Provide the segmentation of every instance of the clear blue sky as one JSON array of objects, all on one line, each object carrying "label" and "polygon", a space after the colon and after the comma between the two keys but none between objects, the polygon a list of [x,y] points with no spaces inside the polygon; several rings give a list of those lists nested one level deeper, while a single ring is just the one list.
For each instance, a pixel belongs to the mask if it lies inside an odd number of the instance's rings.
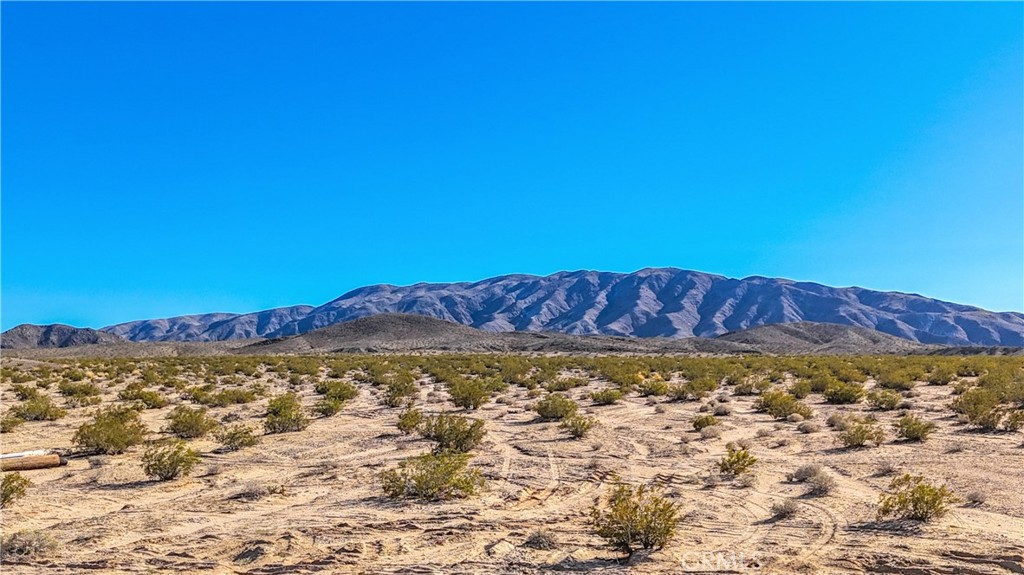
[{"label": "clear blue sky", "polygon": [[649,266],[673,266],[739,277],[761,275],[910,292],[1000,310],[1024,310],[1024,5],[1017,3],[672,4],[20,3],[2,3],[2,322],[4,329],[23,322],[99,326],[134,319],[213,311],[247,311],[299,303],[320,304],[362,284],[479,279],[512,272],[543,274],[569,269],[630,271]]}]

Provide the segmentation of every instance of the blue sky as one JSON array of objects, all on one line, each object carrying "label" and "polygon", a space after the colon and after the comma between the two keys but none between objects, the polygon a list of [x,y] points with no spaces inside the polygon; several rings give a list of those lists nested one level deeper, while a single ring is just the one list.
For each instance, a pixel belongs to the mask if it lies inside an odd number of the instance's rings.
[{"label": "blue sky", "polygon": [[673,266],[735,276],[762,275],[915,293],[1000,310],[1024,310],[1024,7],[1021,3],[655,4],[41,3],[4,3],[2,9],[2,327],[25,322],[100,326],[122,321],[208,311],[247,311],[300,303],[318,304],[365,284],[471,280],[513,272],[545,274],[568,269],[630,271],[649,266]]}]

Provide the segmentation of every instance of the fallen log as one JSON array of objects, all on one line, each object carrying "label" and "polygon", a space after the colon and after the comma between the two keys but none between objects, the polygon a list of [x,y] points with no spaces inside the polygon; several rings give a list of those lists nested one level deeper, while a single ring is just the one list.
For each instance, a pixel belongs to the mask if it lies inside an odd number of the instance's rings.
[{"label": "fallen log", "polygon": [[67,460],[56,454],[49,454],[47,455],[27,456],[21,457],[0,459],[0,471],[18,471],[51,468],[61,466],[67,464]]}]

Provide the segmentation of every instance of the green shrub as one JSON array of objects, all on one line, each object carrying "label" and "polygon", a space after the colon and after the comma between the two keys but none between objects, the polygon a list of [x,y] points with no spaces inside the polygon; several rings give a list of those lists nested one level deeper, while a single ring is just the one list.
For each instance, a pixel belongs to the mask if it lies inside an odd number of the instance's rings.
[{"label": "green shrub", "polygon": [[810,382],[806,380],[798,380],[789,387],[789,393],[798,399],[803,399],[812,393],[812,390]]},{"label": "green shrub", "polygon": [[134,383],[129,385],[119,393],[119,399],[126,401],[137,401],[147,409],[156,409],[166,406],[169,402],[166,398],[156,391],[146,389],[140,384]]},{"label": "green shrub", "polygon": [[257,390],[252,389],[234,388],[224,389],[215,393],[212,392],[211,386],[205,386],[201,388],[191,388],[187,394],[194,402],[211,407],[224,407],[230,405],[245,404],[253,401],[257,398],[258,394]]},{"label": "green shrub", "polygon": [[25,496],[27,488],[32,485],[30,481],[17,472],[11,472],[4,475],[0,483],[0,508],[6,508],[19,499]]},{"label": "green shrub", "polygon": [[876,409],[881,410],[894,410],[902,403],[903,399],[902,395],[895,391],[882,389],[883,390],[874,389],[869,392],[867,396],[867,400],[870,405]]},{"label": "green shrub", "polygon": [[32,398],[17,406],[11,408],[8,413],[15,417],[25,421],[50,421],[60,419],[66,415],[67,411],[55,405],[49,395],[42,395]]},{"label": "green shrub", "polygon": [[856,383],[837,382],[827,387],[824,393],[824,397],[827,402],[833,404],[853,404],[862,400],[866,393],[863,385]]},{"label": "green shrub", "polygon": [[464,453],[441,453],[439,454],[426,454],[401,461],[397,469],[384,471],[381,475],[381,482],[386,496],[390,498],[410,497],[430,501],[463,498],[476,494],[486,483],[477,469],[467,469],[470,456]]},{"label": "green shrub", "polygon": [[489,398],[491,393],[484,381],[477,379],[462,378],[460,377],[449,385],[449,393],[454,404],[459,407],[475,410],[482,406]]},{"label": "green shrub", "polygon": [[25,420],[11,413],[8,413],[0,417],[0,433],[9,433],[19,426],[25,423]]},{"label": "green shrub", "polygon": [[717,425],[720,423],[718,419],[712,415],[700,415],[695,418],[692,423],[693,428],[697,431],[699,431],[707,427]]},{"label": "green shrub", "polygon": [[316,402],[312,408],[314,412],[321,416],[328,417],[339,413],[344,405],[344,401],[338,399],[324,398]]},{"label": "green shrub", "polygon": [[839,441],[846,447],[850,448],[857,447],[862,447],[871,442],[878,446],[884,441],[885,437],[884,431],[872,422],[864,420],[854,420],[850,417],[846,423],[845,428],[838,436]]},{"label": "green shrub", "polygon": [[547,383],[544,387],[549,391],[553,392],[562,391],[567,391],[574,388],[588,385],[589,381],[585,379],[576,377],[572,377],[568,378],[564,378],[556,379]]},{"label": "green shrub", "polygon": [[271,434],[300,431],[308,427],[309,421],[303,412],[301,404],[296,394],[290,392],[275,397],[268,402],[267,414],[264,423],[266,433]]},{"label": "green shrub", "polygon": [[348,382],[340,381],[325,380],[315,384],[314,389],[316,393],[324,395],[327,400],[334,400],[343,403],[348,401],[357,397],[359,392],[356,386]]},{"label": "green shrub", "polygon": [[669,384],[663,380],[657,379],[647,379],[637,387],[640,395],[645,397],[650,396],[662,396],[667,395],[669,391]]},{"label": "green shrub", "polygon": [[217,431],[216,436],[222,445],[220,449],[225,452],[231,452],[256,445],[260,442],[260,438],[252,427],[242,424],[238,424],[225,427]]},{"label": "green shrub", "polygon": [[669,542],[676,532],[679,522],[679,505],[669,500],[656,491],[643,485],[635,487],[627,484],[618,484],[612,489],[606,509],[596,505],[591,511],[591,519],[597,535],[606,540],[609,545],[619,551],[630,555],[637,549],[661,549]]},{"label": "green shrub", "polygon": [[739,475],[748,472],[753,465],[757,462],[757,458],[751,455],[747,449],[731,446],[729,446],[727,454],[719,461],[718,465],[720,472],[731,475]]},{"label": "green shrub", "polygon": [[615,404],[623,398],[624,394],[620,390],[612,388],[607,388],[591,393],[590,398],[593,402],[599,405],[606,405]]},{"label": "green shrub", "polygon": [[928,383],[932,385],[947,385],[957,378],[955,371],[949,367],[939,366],[932,370],[927,379]]},{"label": "green shrub", "polygon": [[769,389],[771,386],[771,382],[767,380],[751,380],[749,379],[736,384],[733,390],[734,394],[739,396],[754,395],[762,393]]},{"label": "green shrub", "polygon": [[901,391],[908,391],[916,385],[916,380],[919,374],[909,370],[887,372],[879,375],[878,380],[878,386],[887,389],[891,389]]},{"label": "green shrub", "polygon": [[391,407],[398,407],[404,402],[406,398],[414,396],[417,392],[417,388],[415,382],[415,378],[411,373],[405,372],[405,376],[392,378],[392,381],[388,382],[386,387],[385,404]]},{"label": "green shrub", "polygon": [[409,407],[399,415],[397,426],[402,433],[407,435],[413,433],[422,423],[423,419],[423,415],[421,411],[413,407]]},{"label": "green shrub", "polygon": [[674,400],[678,400],[682,401],[699,399],[705,397],[718,388],[718,382],[715,378],[706,377],[704,378],[698,378],[681,384],[677,384],[669,386],[667,395]]},{"label": "green shrub", "polygon": [[537,402],[534,407],[534,411],[544,420],[561,420],[574,415],[578,408],[577,403],[571,399],[563,395],[556,393],[552,393],[545,398]]},{"label": "green shrub", "polygon": [[142,458],[143,471],[147,476],[154,477],[162,481],[170,480],[182,476],[188,476],[194,467],[200,460],[198,453],[193,450],[182,440],[175,440],[168,443],[154,445],[147,449]]},{"label": "green shrub", "polygon": [[101,391],[97,386],[90,382],[73,382],[63,381],[58,386],[58,390],[63,396],[71,398],[81,398],[101,395]]},{"label": "green shrub", "polygon": [[577,415],[573,415],[562,420],[560,427],[569,432],[572,437],[578,439],[584,437],[597,422],[597,418],[586,417]]},{"label": "green shrub", "polygon": [[785,419],[795,413],[800,415],[805,418],[809,418],[814,414],[809,406],[799,401],[792,395],[783,391],[775,390],[769,390],[762,393],[758,400],[755,403],[754,408],[759,411],[765,412],[777,419]]},{"label": "green shrub", "polygon": [[909,441],[925,441],[931,433],[935,430],[936,426],[934,423],[923,420],[913,415],[909,414],[904,416],[895,422],[894,427],[898,436]]},{"label": "green shrub", "polygon": [[202,437],[217,428],[218,424],[216,420],[208,416],[206,408],[192,408],[182,405],[173,409],[167,417],[168,423],[166,431],[178,437],[187,439]]},{"label": "green shrub", "polygon": [[936,487],[926,482],[923,477],[906,474],[896,478],[890,483],[889,493],[885,493],[880,496],[877,514],[879,521],[892,517],[899,519],[908,519],[922,521],[928,521],[942,516],[948,511],[951,505],[960,500],[946,486]]},{"label": "green shrub", "polygon": [[479,445],[486,433],[483,421],[456,415],[441,414],[424,418],[418,429],[420,435],[427,439],[437,442],[434,452],[439,453],[452,452],[465,453]]},{"label": "green shrub", "polygon": [[112,406],[105,409],[96,410],[93,421],[82,425],[77,431],[72,442],[84,449],[105,454],[117,454],[125,452],[129,447],[139,444],[143,441],[147,432],[145,425],[141,422],[138,411],[130,407],[122,406]]},{"label": "green shrub", "polygon": [[39,388],[35,387],[30,387],[23,384],[19,383],[12,386],[11,390],[19,400],[28,400],[39,396],[40,394]]}]

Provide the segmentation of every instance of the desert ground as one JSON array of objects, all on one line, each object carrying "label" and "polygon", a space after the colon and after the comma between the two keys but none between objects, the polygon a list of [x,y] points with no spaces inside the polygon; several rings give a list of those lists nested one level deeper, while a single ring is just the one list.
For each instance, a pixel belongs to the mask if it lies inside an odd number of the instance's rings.
[{"label": "desert ground", "polygon": [[[29,421],[0,436],[3,452],[53,448],[70,457],[67,466],[21,472],[31,483],[24,497],[2,509],[2,533],[41,532],[56,544],[39,554],[4,554],[3,573],[538,573],[561,572],[634,573],[896,573],[910,575],[1024,573],[1024,436],[1020,431],[980,430],[948,407],[958,394],[995,368],[1021,375],[1022,358],[897,358],[883,361],[960,365],[981,362],[980,373],[956,376],[949,384],[929,385],[925,376],[905,391],[899,409],[877,410],[867,403],[831,404],[818,392],[802,399],[814,411],[808,426],[756,410],[758,394],[740,394],[739,378],[723,376],[717,389],[690,401],[641,392],[652,378],[672,384],[686,381],[668,359],[623,358],[623,370],[637,369],[636,386],[613,382],[585,359],[561,358],[540,377],[529,368],[475,410],[454,406],[446,382],[415,365],[426,357],[435,367],[449,361],[468,378],[501,377],[503,356],[358,357],[125,360],[114,370],[110,361],[22,359],[4,357],[3,410],[20,405],[12,380],[30,386],[49,381],[43,392],[69,412],[54,421]],[[190,476],[160,482],[145,475],[139,463],[145,444],[115,455],[91,454],[75,447],[73,436],[99,407],[126,403],[118,394],[135,381],[171,400],[168,406],[140,410],[151,441],[166,437],[167,415],[178,405],[194,405],[191,387],[256,389],[259,397],[247,403],[209,407],[209,415],[223,423],[247,423],[261,432],[269,398],[295,391],[307,409],[317,405],[316,382],[332,379],[353,383],[360,392],[332,416],[314,416],[303,431],[262,435],[260,444],[225,454],[213,433],[187,442],[202,458]],[[379,475],[408,457],[430,452],[433,442],[395,428],[405,405],[390,407],[386,399],[388,365],[410,370],[416,381],[408,401],[425,414],[452,413],[483,420],[486,433],[468,465],[481,472],[487,483],[477,496],[441,501],[386,498]],[[595,534],[589,514],[617,482],[656,485],[681,510],[678,530],[663,549],[624,556]],[[908,472],[949,487],[960,499],[945,516],[929,522],[876,520],[877,502],[895,476]],[[540,421],[531,407],[562,379],[578,384],[561,392],[579,403],[579,413],[598,421],[585,437],[574,439],[554,421]],[[847,448],[837,442],[838,431],[825,423],[835,413],[871,416],[888,435],[878,447]],[[759,358],[741,374],[745,381],[762,381],[770,389],[788,390],[800,377],[787,366],[823,364],[820,358]],[[70,407],[56,388],[74,369],[100,389],[100,404]],[[908,411],[938,426],[924,443],[897,440],[891,424]],[[827,495],[809,496],[807,485],[787,476],[805,464],[818,464],[836,483]],[[750,473],[734,477],[720,474],[717,466],[729,445],[745,447],[757,460]],[[597,405],[589,394],[611,387],[629,390],[617,404]],[[692,421],[717,409],[718,433],[695,431]],[[203,363],[245,361],[243,369],[215,372]],[[793,499],[795,514],[778,518],[772,506]],[[552,540],[547,549],[527,544],[539,531]],[[732,370],[746,359],[692,360],[725,363]],[[856,365],[871,358],[829,359]],[[867,391],[879,385],[875,378],[864,376]],[[517,366],[537,359],[521,355]]]}]

